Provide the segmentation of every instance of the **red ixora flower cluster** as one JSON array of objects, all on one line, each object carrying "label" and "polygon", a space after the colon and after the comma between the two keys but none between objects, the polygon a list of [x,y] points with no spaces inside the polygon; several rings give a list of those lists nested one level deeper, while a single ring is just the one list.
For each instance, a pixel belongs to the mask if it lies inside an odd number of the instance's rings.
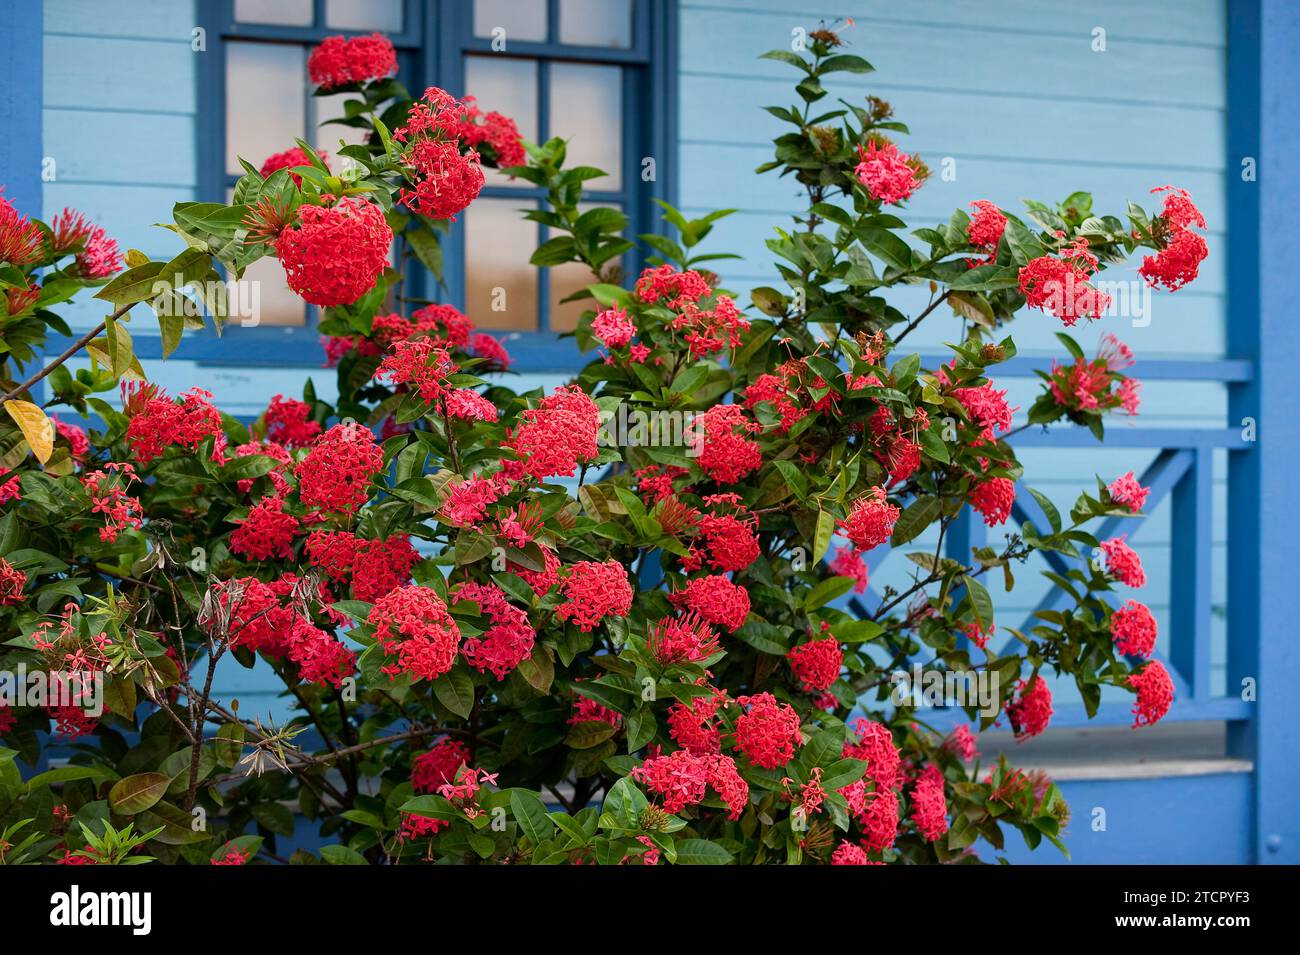
[{"label": "red ixora flower cluster", "polygon": [[856,743],[846,742],[842,751],[842,756],[867,762],[866,779],[872,781],[879,790],[893,789],[898,780],[902,756],[894,742],[892,733],[888,727],[875,721],[859,718],[852,727],[858,738]]},{"label": "red ixora flower cluster", "polygon": [[994,477],[976,483],[969,492],[968,499],[972,507],[981,514],[986,525],[991,527],[1005,523],[1010,518],[1016,495],[1014,482],[1010,478]]},{"label": "red ixora flower cluster", "polygon": [[749,419],[739,405],[724,404],[714,406],[694,419],[689,449],[697,456],[698,464],[711,478],[721,484],[734,484],[760,467],[762,463],[762,455],[758,444],[744,435],[761,432],[761,425]]},{"label": "red ixora flower cluster", "polygon": [[1131,600],[1111,614],[1110,630],[1117,649],[1123,654],[1145,658],[1150,657],[1155,648],[1158,630],[1156,621],[1148,607],[1137,601]]},{"label": "red ixora flower cluster", "polygon": [[328,37],[310,53],[307,64],[309,77],[312,83],[326,91],[353,84],[358,84],[395,75],[398,70],[396,52],[391,42],[377,32],[348,39],[340,35]]},{"label": "red ixora flower cluster", "polygon": [[591,323],[592,334],[603,344],[612,349],[622,348],[628,345],[637,332],[636,325],[628,316],[625,310],[619,307],[613,307],[599,311]]},{"label": "red ixora flower cluster", "polygon": [[484,114],[478,109],[476,98],[468,95],[462,102],[464,117],[458,129],[459,135],[465,144],[476,149],[485,145],[495,154],[497,165],[502,168],[526,165],[528,156],[517,125],[514,120],[494,110]]},{"label": "red ixora flower cluster", "polygon": [[199,388],[191,388],[175,401],[155,385],[137,381],[123,381],[121,387],[123,411],[130,419],[125,437],[140,464],[147,464],[161,455],[168,447],[179,446],[194,451],[208,436],[214,439],[212,461],[223,461],[226,442],[220,413],[211,401],[211,393]]},{"label": "red ixora flower cluster", "polygon": [[696,662],[706,659],[719,650],[718,636],[709,624],[699,614],[692,612],[683,615],[661,619],[656,624],[648,639],[649,649],[659,663],[666,666],[677,663]]},{"label": "red ixora flower cluster", "polygon": [[735,732],[736,747],[756,766],[771,769],[786,765],[793,756],[795,749],[802,744],[799,715],[791,706],[778,702],[772,694],[765,692],[758,695],[738,697],[736,701],[744,712],[736,719]]},{"label": "red ixora flower cluster", "polygon": [[1040,675],[1034,675],[1029,683],[1022,679],[1017,682],[1016,695],[1006,703],[1005,709],[1012,726],[1017,741],[1039,735],[1046,730],[1053,714],[1052,705],[1052,694],[1045,680]]},{"label": "red ixora flower cluster", "polygon": [[278,394],[273,396],[264,415],[264,420],[267,427],[266,437],[267,441],[289,448],[308,447],[321,433],[322,429],[320,423],[311,419],[312,408],[305,402],[294,399],[287,399],[282,395]]},{"label": "red ixora flower cluster", "polygon": [[520,414],[520,423],[503,444],[518,456],[528,474],[539,480],[559,476],[574,476],[579,464],[593,462],[598,455],[598,439],[601,423],[600,412],[595,402],[577,384],[560,387],[540,401],[538,407],[526,409]]},{"label": "red ixora flower cluster", "polygon": [[980,441],[993,441],[999,432],[1004,432],[1010,429],[1015,409],[1010,407],[1006,399],[1007,391],[996,389],[993,381],[989,380],[979,387],[964,387],[955,389],[952,394],[962,406],[968,417],[981,430]]},{"label": "red ixora flower cluster", "polygon": [[1121,408],[1131,416],[1137,414],[1140,406],[1141,381],[1119,373],[1134,363],[1131,350],[1112,333],[1107,333],[1102,339],[1096,358],[1091,361],[1081,357],[1072,365],[1061,366],[1054,360],[1050,375],[1050,391],[1056,404],[1070,411],[1105,411]]},{"label": "red ixora flower cluster", "polygon": [[[706,544],[709,563],[715,569],[723,572],[744,570],[761,556],[757,535],[758,521],[735,494],[706,495],[703,501],[715,511],[700,516],[699,525],[700,533]],[[691,553],[682,561],[689,570],[698,570],[704,557],[696,548],[692,548]]]},{"label": "red ixora flower cluster", "polygon": [[9,201],[0,194],[0,260],[16,266],[29,265],[41,260],[43,248],[43,237],[40,228],[29,219],[19,213]]},{"label": "red ixora flower cluster", "polygon": [[458,101],[444,90],[431,86],[412,107],[405,124],[394,131],[394,139],[403,145],[403,158],[414,189],[402,189],[400,203],[431,219],[453,219],[477,197],[486,182],[479,155],[468,143],[462,151],[462,135],[468,130],[474,138],[478,136],[471,121],[478,109],[472,102]]},{"label": "red ixora flower cluster", "polygon": [[345,584],[350,582],[355,599],[372,603],[393,590],[409,582],[413,568],[421,558],[405,534],[397,535],[382,540],[362,538],[346,531],[315,530],[308,537],[304,548],[312,564],[320,568],[332,581]]},{"label": "red ixora flower cluster", "polygon": [[873,138],[865,147],[857,146],[859,161],[854,173],[858,181],[873,199],[886,204],[897,204],[909,198],[921,185],[926,173],[924,165],[900,150],[896,144],[882,138]]},{"label": "red ixora flower cluster", "polygon": [[750,611],[750,600],[748,591],[720,574],[691,579],[684,588],[669,595],[669,600],[674,606],[697,614],[708,622],[722,627],[730,632],[734,632],[742,626]]},{"label": "red ixora flower cluster", "polygon": [[792,671],[805,690],[812,692],[825,691],[838,679],[843,661],[843,653],[836,638],[827,636],[795,646],[786,654]]},{"label": "red ixora flower cluster", "polygon": [[472,752],[462,741],[447,737],[438,742],[429,750],[414,757],[412,761],[411,781],[414,791],[422,793],[432,793],[456,778],[458,771],[472,762]]},{"label": "red ixora flower cluster", "polygon": [[1108,493],[1112,501],[1136,513],[1142,509],[1150,491],[1150,487],[1143,487],[1131,471],[1113,481],[1107,488]]},{"label": "red ixora flower cluster", "polygon": [[1059,256],[1043,255],[1030,261],[1019,270],[1019,289],[1029,307],[1051,312],[1067,326],[1073,326],[1080,317],[1099,318],[1110,305],[1110,296],[1091,285],[1089,280],[1098,269],[1099,262],[1096,256],[1089,252],[1087,238],[1080,237],[1060,251]]},{"label": "red ixora flower cluster", "polygon": [[423,679],[433,680],[450,670],[454,664],[461,640],[461,632],[443,600],[431,589],[414,584],[394,589],[374,603],[367,620],[375,629],[375,638],[386,652],[396,657],[396,662],[382,667],[383,671],[391,676],[407,673],[416,681]]},{"label": "red ixora flower cluster", "polygon": [[353,424],[340,424],[334,426],[318,438],[306,456],[294,469],[299,482],[299,496],[305,505],[325,511],[353,513],[367,502],[367,487],[382,465],[383,453],[369,429]]},{"label": "red ixora flower cluster", "polygon": [[1151,660],[1140,669],[1130,674],[1126,681],[1128,686],[1136,691],[1137,695],[1133,708],[1134,718],[1133,727],[1154,725],[1168,713],[1174,698],[1174,687],[1172,679],[1164,666],[1159,661]]},{"label": "red ixora flower cluster", "polygon": [[273,659],[288,659],[297,665],[302,680],[338,687],[355,669],[355,653],[339,641],[313,624],[306,613],[306,582],[292,574],[268,583],[250,577],[219,581],[213,585],[212,593],[223,612],[202,617],[210,628],[223,619],[231,648],[248,647]]},{"label": "red ixora flower cluster", "polygon": [[859,594],[865,593],[869,584],[869,571],[860,551],[855,546],[846,548],[837,548],[835,555],[829,566],[832,573],[838,576],[850,577],[855,581],[853,589],[854,593]]},{"label": "red ixora flower cluster", "polygon": [[634,594],[623,565],[613,559],[602,562],[581,561],[574,564],[559,586],[568,600],[556,608],[557,615],[563,620],[571,620],[581,631],[590,632],[607,616],[624,616],[630,610]]},{"label": "red ixora flower cluster", "polygon": [[284,268],[288,286],[308,303],[324,307],[352,304],[372,288],[387,266],[393,233],[378,206],[357,198],[345,197],[330,205],[301,205],[296,212],[296,223],[282,230],[274,240],[275,252]]},{"label": "red ixora flower cluster", "polygon": [[1139,588],[1145,586],[1146,576],[1139,555],[1124,542],[1126,537],[1122,536],[1101,542],[1101,548],[1105,556],[1108,573],[1130,587]]},{"label": "red ixora flower cluster", "polygon": [[1186,190],[1167,185],[1151,189],[1152,193],[1166,192],[1162,212],[1153,224],[1152,235],[1161,246],[1156,256],[1145,256],[1139,272],[1151,287],[1163,286],[1171,291],[1175,291],[1194,280],[1198,274],[1200,263],[1208,256],[1208,246],[1204,237],[1191,230],[1193,226],[1205,230],[1206,221]]},{"label": "red ixora flower cluster", "polygon": [[116,241],[108,237],[105,229],[90,222],[79,212],[66,208],[50,223],[53,249],[57,255],[75,251],[74,271],[83,278],[97,280],[108,278],[122,269],[123,261]]},{"label": "red ixora flower cluster", "polygon": [[661,797],[664,811],[674,815],[684,808],[700,803],[706,796],[707,788],[712,787],[728,807],[728,818],[738,820],[749,803],[749,788],[730,757],[718,754],[699,755],[683,749],[667,755],[652,757],[632,770],[632,776],[653,793]]},{"label": "red ixora flower cluster", "polygon": [[277,495],[265,497],[253,506],[246,517],[238,521],[239,527],[231,534],[230,547],[232,552],[251,560],[267,560],[277,558],[291,559],[293,555],[293,541],[300,525],[299,519],[284,511],[284,499]]},{"label": "red ixora flower cluster", "polygon": [[115,542],[120,532],[128,527],[139,529],[142,525],[142,507],[139,501],[128,494],[125,487],[131,482],[137,480],[133,466],[128,463],[108,462],[103,470],[97,470],[82,476],[80,480],[91,500],[91,512],[104,515],[105,526],[98,531],[103,542]]},{"label": "red ixora flower cluster", "polygon": [[1008,220],[1006,215],[993,203],[987,200],[978,200],[969,204],[976,211],[971,215],[967,233],[969,244],[987,254],[986,260],[968,260],[970,265],[990,264],[996,260],[997,249]]},{"label": "red ixora flower cluster", "polygon": [[901,510],[888,502],[884,487],[875,487],[854,502],[847,517],[836,524],[859,552],[868,551],[889,540]]},{"label": "red ixora flower cluster", "polygon": [[529,622],[527,612],[510,604],[504,591],[495,585],[470,582],[461,586],[452,603],[471,600],[478,604],[480,612],[490,618],[491,626],[480,636],[466,638],[462,647],[462,655],[468,664],[481,672],[491,672],[502,681],[525,659],[531,655],[537,634]]},{"label": "red ixora flower cluster", "polygon": [[[308,155],[302,148],[296,146],[287,150],[273,154],[266,159],[259,170],[259,174],[265,179],[278,170],[313,165]],[[301,187],[302,177],[295,173],[289,173],[295,184]],[[317,155],[328,168],[327,153],[318,150]]]},{"label": "red ixora flower cluster", "polygon": [[921,772],[913,786],[912,797],[912,816],[918,831],[927,841],[935,842],[948,831],[947,807],[944,789],[944,776],[939,767],[929,763]]},{"label": "red ixora flower cluster", "polygon": [[14,567],[5,558],[0,558],[0,606],[14,606],[20,604],[23,599],[23,591],[27,582],[27,577],[24,572]]}]

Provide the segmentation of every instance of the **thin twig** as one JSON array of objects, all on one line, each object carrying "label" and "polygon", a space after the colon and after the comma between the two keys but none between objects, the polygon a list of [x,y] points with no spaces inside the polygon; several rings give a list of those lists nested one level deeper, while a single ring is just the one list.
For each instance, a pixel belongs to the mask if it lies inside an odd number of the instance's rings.
[{"label": "thin twig", "polygon": [[107,319],[76,341],[51,363],[0,398],[0,403],[13,399],[27,392],[92,341],[101,333],[105,331],[109,320],[117,320],[127,313],[135,303],[133,302],[120,307]]}]

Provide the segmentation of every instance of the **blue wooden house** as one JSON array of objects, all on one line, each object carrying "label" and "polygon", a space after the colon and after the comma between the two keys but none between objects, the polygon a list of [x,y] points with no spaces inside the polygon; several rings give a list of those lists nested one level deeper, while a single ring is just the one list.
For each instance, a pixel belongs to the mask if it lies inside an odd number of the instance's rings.
[{"label": "blue wooden house", "polygon": [[[1132,731],[1125,699],[1108,700],[1089,722],[1063,687],[1053,732],[1019,748],[994,732],[980,740],[986,756],[1006,747],[1021,764],[1048,769],[1075,809],[1067,840],[1075,862],[1300,862],[1300,640],[1286,618],[1287,568],[1300,565],[1300,517],[1289,499],[1300,464],[1300,394],[1292,369],[1300,342],[1287,288],[1295,271],[1279,241],[1300,219],[1300,111],[1292,79],[1300,65],[1300,7],[1287,0],[929,0],[804,3],[780,0],[11,0],[0,6],[0,181],[19,208],[49,217],[67,205],[85,211],[127,247],[161,257],[174,252],[173,236],[157,227],[177,200],[223,201],[244,157],[256,163],[300,136],[327,150],[338,149],[337,103],[310,95],[304,63],[310,48],[328,34],[382,31],[394,41],[408,88],[438,85],[514,117],[527,138],[567,137],[574,160],[609,170],[589,199],[624,208],[636,233],[657,228],[655,197],[695,214],[734,206],[710,239],[714,250],[741,253],[723,277],[741,296],[775,277],[764,241],[800,200],[789,182],[751,174],[768,157],[777,122],[760,108],[790,98],[782,65],[756,56],[823,22],[841,21],[844,39],[878,71],[844,79],[842,94],[883,96],[913,131],[906,144],[937,172],[908,207],[909,222],[930,226],[977,198],[1017,210],[1022,196],[1055,202],[1077,189],[1093,191],[1097,208],[1122,213],[1128,198],[1152,207],[1149,189],[1171,182],[1190,191],[1208,219],[1211,254],[1196,285],[1079,333],[1086,350],[1111,330],[1133,347],[1145,386],[1141,416],[1115,421],[1101,447],[1088,434],[1027,432],[1015,438],[1034,485],[1064,508],[1096,479],[1134,470],[1152,489],[1151,516],[1130,533],[1151,578],[1145,594],[1160,623],[1160,651],[1175,676],[1179,699],[1160,727]],[[528,184],[495,177],[446,243],[446,298],[482,326],[506,336],[524,387],[560,382],[578,366],[577,350],[555,332],[574,327],[575,307],[561,303],[582,275],[527,265],[545,231],[517,214],[539,200]],[[310,309],[277,288],[276,263],[265,262],[261,324],[189,337],[167,362],[142,323],[135,340],[148,376],[176,392],[197,383],[233,414],[256,417],[274,393],[298,394],[308,376],[324,398],[332,391]],[[1055,323],[1030,312],[1016,325],[1011,398],[1027,409],[1038,387],[1032,373],[1060,353]],[[1056,599],[1045,580],[1025,571],[1012,594],[995,594],[1001,619],[1017,621]],[[259,671],[226,670],[221,695],[239,697],[244,713],[283,707]],[[953,329],[933,322],[918,346],[936,361]],[[903,578],[905,562],[886,559],[872,570],[875,587]],[[88,330],[103,316],[88,301],[69,316],[74,330]],[[984,530],[967,525],[950,546],[967,548]],[[494,310],[491,293],[505,287],[511,308]],[[1038,518],[1031,501],[1017,519]]]}]

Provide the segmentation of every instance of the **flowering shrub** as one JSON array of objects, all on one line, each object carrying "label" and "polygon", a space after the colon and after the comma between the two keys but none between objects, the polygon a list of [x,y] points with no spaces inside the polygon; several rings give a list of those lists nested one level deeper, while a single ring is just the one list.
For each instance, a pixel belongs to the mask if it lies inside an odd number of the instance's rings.
[{"label": "flowering shrub", "polygon": [[[318,824],[328,863],[809,863],[842,865],[972,861],[1017,829],[1031,846],[1059,839],[1069,811],[1050,779],[978,758],[973,730],[1003,719],[1019,739],[1043,733],[1053,717],[1052,674],[1071,677],[1090,712],[1107,685],[1135,694],[1135,726],[1157,722],[1171,706],[1173,683],[1154,653],[1156,619],[1126,591],[1146,582],[1139,557],[1121,537],[1098,541],[1089,522],[1139,513],[1147,493],[1130,473],[1079,497],[1067,518],[1024,482],[997,368],[1017,351],[1003,328],[1026,307],[1031,321],[1088,322],[1106,307],[1091,279],[1142,246],[1147,281],[1180,289],[1205,256],[1204,221],[1185,193],[1165,187],[1158,215],[1094,216],[1083,193],[1055,207],[1031,202],[1026,220],[983,199],[905,240],[900,212],[929,171],[889,137],[904,130],[879,98],[812,116],[834,74],[872,69],[823,29],[806,54],[770,53],[797,71],[802,108],[770,108],[788,127],[761,173],[779,171],[807,191],[807,208],[768,244],[788,291],[759,287],[745,311],[696,249],[723,212],[691,220],[665,205],[669,234],[643,236],[651,266],[627,284],[614,263],[634,247],[617,209],[577,207],[592,168],[565,168],[565,143],[522,144],[511,120],[433,88],[414,101],[393,76],[397,62],[381,37],[330,38],[309,59],[312,82],[351,97],[341,123],[367,131],[366,144],[341,147],[330,166],[303,141],[244,170],[231,204],[178,203],[173,227],[187,247],[168,263],[125,253],[72,210],[46,226],[0,200],[4,424],[0,429],[0,617],[4,666],[70,684],[68,695],[0,704],[0,861],[245,863],[283,857],[297,814]],[[518,395],[494,377],[510,365],[507,349],[446,303],[405,311],[396,292],[410,258],[438,270],[437,238],[479,193],[485,162],[542,188],[551,235],[533,264],[584,263],[593,274],[575,341],[594,356],[567,386]],[[123,322],[143,302],[157,311],[165,351],[202,318],[185,290],[271,254],[280,259],[297,294],[322,307],[325,361],[338,370],[338,402],[280,396],[250,425],[222,414],[199,388],[175,398],[142,381]],[[1052,368],[1030,422],[1068,419],[1101,435],[1106,412],[1138,410],[1129,350],[1112,336],[1092,361],[1064,334],[1074,364]],[[992,678],[997,703],[942,735],[890,693],[890,674],[917,658],[929,670]],[[1076,602],[1022,634],[999,622],[986,583],[1042,549],[1086,560],[1054,579]],[[89,351],[90,367],[37,366],[35,346],[66,327],[52,309],[87,288],[115,311],[75,346]],[[214,667],[231,663],[275,672],[296,714],[280,726],[213,694]],[[843,598],[870,585],[865,555],[887,544],[902,549],[933,527],[939,546],[906,553],[918,569],[905,590],[885,589],[866,614],[850,614]],[[945,534],[966,507],[1001,529],[1020,493],[1034,495],[1046,516],[968,554],[944,557]],[[950,362],[927,370],[900,343],[945,303],[957,319]],[[603,423],[622,414],[690,422],[676,441],[604,441]],[[888,303],[891,289],[928,283],[932,302],[911,318]],[[35,774],[42,754],[76,739],[66,766]],[[89,426],[49,420],[30,389],[46,380],[52,408]],[[210,321],[225,318],[220,297],[204,296]]]}]

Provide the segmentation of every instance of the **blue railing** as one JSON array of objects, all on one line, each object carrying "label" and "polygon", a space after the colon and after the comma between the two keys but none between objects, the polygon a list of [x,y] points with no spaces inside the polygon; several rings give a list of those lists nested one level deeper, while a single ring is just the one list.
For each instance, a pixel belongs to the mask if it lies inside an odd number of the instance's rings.
[{"label": "blue railing", "polygon": [[[1150,489],[1142,518],[1108,518],[1092,531],[1100,540],[1133,530],[1168,498],[1171,507],[1169,651],[1155,654],[1167,667],[1175,684],[1175,701],[1166,721],[1250,720],[1253,706],[1234,691],[1230,680],[1227,695],[1214,695],[1211,685],[1213,455],[1220,448],[1231,454],[1248,454],[1254,446],[1237,428],[1155,428],[1109,429],[1103,445],[1085,428],[1067,424],[1018,432],[1009,439],[1018,448],[1101,448],[1156,449],[1158,454],[1138,480]],[[1138,378],[1232,384],[1252,381],[1254,368],[1250,361],[1227,359],[1209,361],[1145,361],[1129,371]],[[1131,700],[1104,700],[1095,716],[1089,719],[1081,704],[1062,701],[1056,708],[1053,727],[1131,723]],[[985,545],[989,531],[967,507],[947,530],[945,553],[953,559],[969,562],[972,548]],[[1040,529],[1047,527],[1045,515],[1029,494],[1018,494],[1009,529],[1031,520]],[[1018,629],[1025,633],[1038,623],[1037,612],[1066,609],[1072,598],[1061,588],[1053,587]],[[998,366],[999,377],[1026,377],[1051,365],[1049,360],[1019,356]],[[864,595],[843,601],[844,608],[859,615],[870,616],[880,605],[880,595],[870,588]],[[1050,569],[1062,575],[1079,562],[1053,551],[1038,551]],[[884,545],[866,555],[867,568],[873,574],[892,552]],[[925,355],[921,365],[933,368],[949,360],[947,356]],[[1258,640],[1257,634],[1229,632],[1230,656],[1232,640]],[[1228,566],[1232,567],[1235,538],[1229,534]],[[958,711],[950,711],[936,722],[965,717]],[[1014,645],[1014,638],[998,651],[1005,655]]]}]

